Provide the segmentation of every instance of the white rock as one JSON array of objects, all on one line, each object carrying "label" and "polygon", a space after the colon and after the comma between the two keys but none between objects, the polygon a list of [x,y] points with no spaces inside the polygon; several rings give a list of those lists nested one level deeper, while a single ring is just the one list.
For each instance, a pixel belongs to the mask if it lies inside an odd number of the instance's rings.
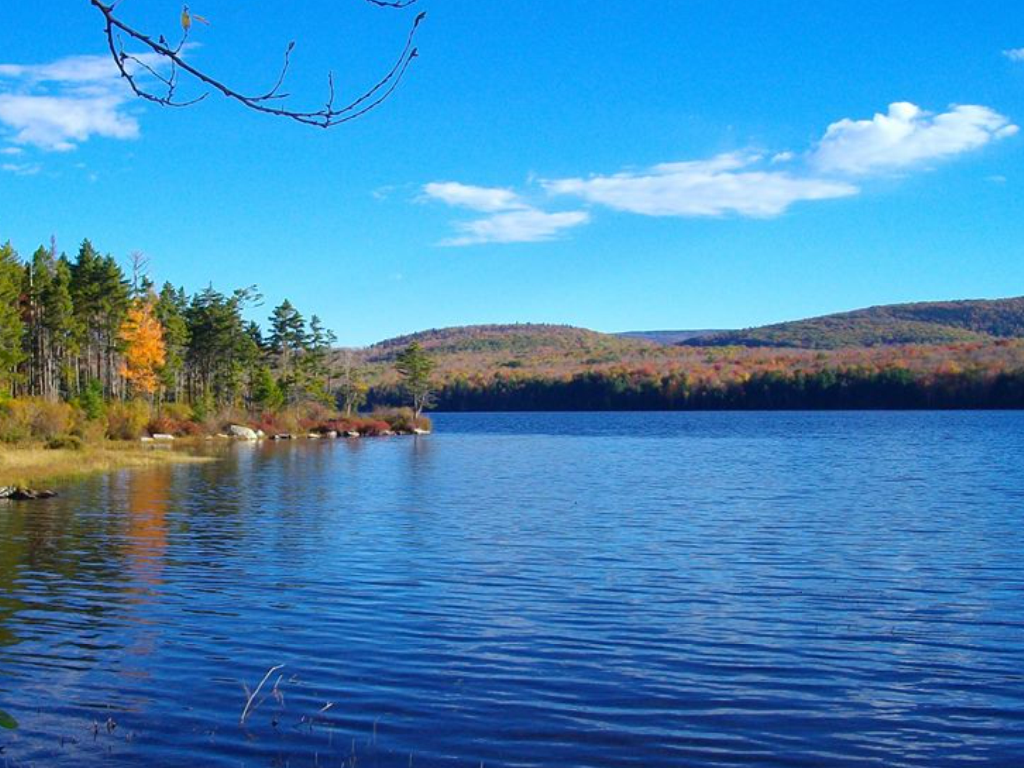
[{"label": "white rock", "polygon": [[169,442],[176,440],[173,435],[161,433],[156,433],[151,436],[154,441]]},{"label": "white rock", "polygon": [[229,428],[229,434],[237,439],[250,440],[257,440],[258,436],[257,432],[248,427],[237,425],[231,425]]}]

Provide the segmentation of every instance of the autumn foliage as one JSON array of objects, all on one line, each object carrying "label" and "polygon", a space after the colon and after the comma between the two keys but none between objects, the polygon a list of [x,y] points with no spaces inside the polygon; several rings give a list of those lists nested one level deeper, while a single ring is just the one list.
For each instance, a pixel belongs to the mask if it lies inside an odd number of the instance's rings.
[{"label": "autumn foliage", "polygon": [[162,325],[156,317],[151,302],[139,300],[128,309],[118,335],[124,345],[123,360],[121,372],[133,390],[138,393],[150,396],[156,392],[160,383],[159,375],[166,361],[166,352]]}]

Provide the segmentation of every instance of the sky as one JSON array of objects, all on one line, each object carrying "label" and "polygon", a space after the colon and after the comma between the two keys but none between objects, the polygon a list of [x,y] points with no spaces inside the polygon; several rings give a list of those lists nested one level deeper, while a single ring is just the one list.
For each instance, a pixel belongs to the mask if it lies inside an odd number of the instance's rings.
[{"label": "sky", "polygon": [[[52,236],[70,254],[85,237],[125,263],[133,250],[146,253],[153,278],[196,290],[211,283],[222,291],[257,283],[266,299],[256,318],[287,297],[306,315],[319,314],[345,345],[361,345],[417,330],[478,323],[560,322],[609,332],[644,329],[738,328],[893,302],[1024,295],[1024,28],[1024,5],[1017,0],[789,0],[684,0],[592,3],[575,0],[421,0],[408,10],[381,9],[359,0],[313,0],[272,5],[225,0],[190,0],[195,22],[185,54],[190,63],[243,90],[259,93],[274,82],[288,41],[296,41],[286,87],[296,108],[320,108],[331,71],[340,96],[354,97],[392,65],[419,10],[428,13],[416,36],[420,54],[394,96],[367,117],[326,131],[255,113],[214,94],[195,106],[171,110],[133,98],[108,57],[101,15],[85,0],[62,0],[7,7],[0,42],[0,235],[26,256]],[[117,11],[135,28],[175,39],[182,6],[164,0],[122,0]],[[203,89],[182,81],[183,97],[201,95]]]}]

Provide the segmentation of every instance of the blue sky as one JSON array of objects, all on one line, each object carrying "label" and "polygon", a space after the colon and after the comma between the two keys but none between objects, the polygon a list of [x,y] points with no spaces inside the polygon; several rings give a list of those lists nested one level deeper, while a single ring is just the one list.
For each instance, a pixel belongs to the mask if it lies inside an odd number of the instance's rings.
[{"label": "blue sky", "polygon": [[[288,85],[298,106],[321,103],[331,68],[344,95],[374,80],[398,51],[416,10],[427,10],[414,69],[391,101],[365,119],[326,132],[259,115],[213,96],[193,108],[172,111],[132,100],[109,74],[99,14],[83,0],[8,8],[0,53],[0,234],[26,254],[53,234],[70,253],[84,236],[121,259],[138,249],[150,256],[154,276],[194,288],[259,284],[270,307],[287,296],[307,314],[318,312],[348,345],[426,328],[485,322],[560,322],[607,331],[664,328],[742,327],[886,302],[1024,295],[1024,116],[1024,8],[1019,1],[839,1],[688,0],[594,4],[567,0],[422,0],[408,12],[373,9],[358,0],[315,0],[272,7],[226,0],[192,0],[192,11],[211,21],[196,27],[189,59],[230,82],[257,90],[272,81],[287,41],[298,42]],[[174,33],[180,6],[164,1],[122,0],[123,16],[152,33]]]}]

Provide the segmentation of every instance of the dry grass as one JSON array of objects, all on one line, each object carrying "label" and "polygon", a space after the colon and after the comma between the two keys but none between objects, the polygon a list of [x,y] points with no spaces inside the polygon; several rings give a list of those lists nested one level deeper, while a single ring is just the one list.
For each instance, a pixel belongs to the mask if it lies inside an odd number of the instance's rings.
[{"label": "dry grass", "polygon": [[38,487],[43,484],[70,479],[90,474],[118,470],[210,461],[211,457],[195,455],[184,450],[131,443],[108,442],[101,445],[88,445],[81,450],[59,449],[46,449],[38,445],[24,446],[0,446],[0,486],[15,486]]}]

